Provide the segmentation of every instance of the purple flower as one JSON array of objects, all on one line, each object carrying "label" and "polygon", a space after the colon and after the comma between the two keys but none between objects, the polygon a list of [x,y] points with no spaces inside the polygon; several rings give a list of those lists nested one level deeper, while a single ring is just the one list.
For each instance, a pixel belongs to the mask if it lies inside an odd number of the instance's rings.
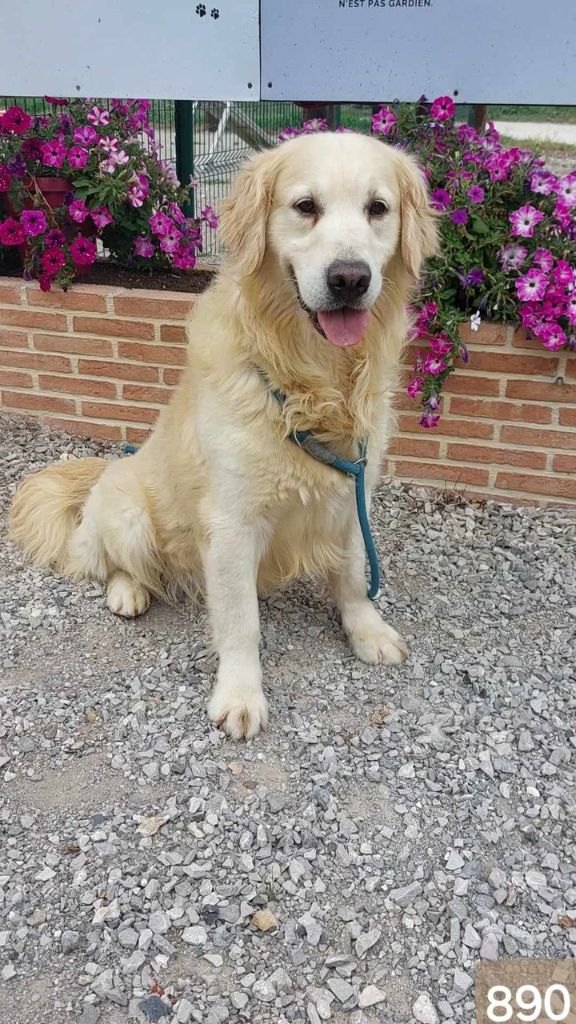
[{"label": "purple flower", "polygon": [[27,237],[34,237],[45,233],[48,226],[45,214],[40,210],[24,210],[21,215],[20,221]]},{"label": "purple flower", "polygon": [[371,121],[371,129],[373,133],[379,133],[387,136],[393,129],[397,122],[397,117],[389,107],[382,107],[379,112],[373,115]]},{"label": "purple flower", "polygon": [[59,247],[63,246],[65,242],[65,237],[62,231],[56,228],[54,228],[47,232],[44,241],[46,248]]},{"label": "purple flower", "polygon": [[483,188],[477,185],[473,185],[467,192],[467,195],[470,199],[472,203],[477,204],[482,203],[485,197],[485,193]]},{"label": "purple flower", "polygon": [[469,217],[468,212],[465,208],[461,208],[456,210],[450,215],[450,219],[457,225],[464,225],[468,223]]},{"label": "purple flower", "polygon": [[88,160],[89,156],[88,150],[80,146],[76,145],[70,148],[67,158],[70,165],[72,167],[79,170],[84,168]]},{"label": "purple flower", "polygon": [[54,139],[46,142],[41,145],[42,156],[42,160],[45,166],[53,167],[58,169],[62,167],[67,154],[66,146],[58,139]]},{"label": "purple flower", "polygon": [[90,211],[90,215],[94,224],[99,230],[104,228],[113,222],[113,218],[110,212],[106,206],[103,205]]},{"label": "purple flower", "polygon": [[431,194],[430,201],[431,205],[435,210],[443,212],[447,210],[452,202],[452,198],[449,192],[443,188],[436,188]]},{"label": "purple flower", "polygon": [[78,223],[83,223],[87,218],[89,214],[89,211],[83,199],[78,199],[71,202],[68,207],[68,214],[72,220]]},{"label": "purple flower", "polygon": [[439,414],[434,414],[430,412],[426,412],[420,417],[419,421],[419,425],[426,429],[432,429],[436,427],[440,419]]},{"label": "purple flower", "polygon": [[538,223],[544,219],[544,214],[531,205],[526,205],[509,214],[509,220],[512,225],[511,235],[525,237],[533,237],[535,228]]},{"label": "purple flower", "polygon": [[456,108],[454,103],[450,96],[442,96],[435,99],[432,104],[431,111],[431,116],[434,121],[445,122],[452,119],[455,116]]},{"label": "purple flower", "polygon": [[94,128],[90,125],[85,125],[75,130],[73,138],[74,142],[82,146],[91,147],[98,141],[98,135]]},{"label": "purple flower", "polygon": [[144,258],[150,258],[154,255],[155,249],[152,240],[148,237],[140,236],[134,240],[134,249],[137,255]]},{"label": "purple flower", "polygon": [[524,275],[518,278],[515,285],[518,296],[522,302],[539,301],[544,298],[548,285],[548,279],[545,274],[533,267]]},{"label": "purple flower", "polygon": [[201,212],[201,216],[204,221],[208,224],[210,228],[214,229],[218,227],[219,220],[213,209],[211,205],[207,205]]}]

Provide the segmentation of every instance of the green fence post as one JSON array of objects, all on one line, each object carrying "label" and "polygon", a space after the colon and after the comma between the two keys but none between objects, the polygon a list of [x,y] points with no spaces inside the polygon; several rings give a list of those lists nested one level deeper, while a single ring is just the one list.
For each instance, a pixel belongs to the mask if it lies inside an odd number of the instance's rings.
[{"label": "green fence post", "polygon": [[[185,100],[175,100],[175,137],[176,159],[176,170],[179,181],[186,185],[194,174],[194,125],[193,102]],[[183,210],[186,216],[194,217],[194,192],[191,192],[189,201],[184,205]]]}]

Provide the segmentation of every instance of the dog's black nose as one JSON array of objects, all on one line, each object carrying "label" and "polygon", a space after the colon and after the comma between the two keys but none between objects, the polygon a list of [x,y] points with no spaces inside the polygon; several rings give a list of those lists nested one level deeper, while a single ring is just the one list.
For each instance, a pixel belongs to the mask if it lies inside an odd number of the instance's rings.
[{"label": "dog's black nose", "polygon": [[339,300],[344,304],[355,302],[365,294],[369,287],[371,279],[371,272],[367,263],[363,261],[344,262],[336,260],[327,269],[327,281],[329,289],[333,297]]}]

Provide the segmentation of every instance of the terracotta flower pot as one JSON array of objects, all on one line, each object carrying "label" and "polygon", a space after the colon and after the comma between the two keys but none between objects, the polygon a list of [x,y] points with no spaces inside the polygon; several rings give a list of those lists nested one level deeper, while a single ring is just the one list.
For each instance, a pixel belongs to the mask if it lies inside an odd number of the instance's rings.
[{"label": "terracotta flower pot", "polygon": [[[34,184],[43,197],[47,205],[52,209],[56,209],[63,204],[65,195],[71,191],[72,187],[71,182],[66,178],[54,176],[55,177],[38,177],[34,179],[26,179],[25,184],[30,191],[34,191]],[[25,208],[30,208],[34,205],[30,199],[25,204]]]}]

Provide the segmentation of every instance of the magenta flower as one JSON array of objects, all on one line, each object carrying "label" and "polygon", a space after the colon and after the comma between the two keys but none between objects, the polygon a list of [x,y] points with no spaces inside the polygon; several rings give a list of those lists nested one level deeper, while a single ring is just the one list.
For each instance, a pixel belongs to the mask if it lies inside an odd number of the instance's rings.
[{"label": "magenta flower", "polygon": [[39,275],[38,279],[41,291],[46,292],[50,292],[53,281],[53,275],[47,272],[44,272]]},{"label": "magenta flower", "polygon": [[117,166],[116,162],[113,157],[114,156],[109,156],[108,158],[102,161],[99,166],[101,171],[104,173],[113,174],[115,171]]},{"label": "magenta flower", "polygon": [[432,104],[431,111],[431,115],[433,120],[441,122],[446,122],[454,117],[456,110],[453,100],[448,96],[442,96],[435,99]]},{"label": "magenta flower", "polygon": [[7,246],[14,246],[24,244],[26,236],[23,226],[18,221],[13,218],[7,218],[4,222],[0,223],[0,244]]},{"label": "magenta flower", "polygon": [[289,140],[300,135],[300,130],[291,126],[287,126],[280,132],[278,138],[280,142]]},{"label": "magenta flower", "polygon": [[492,182],[501,181],[505,181],[509,176],[510,170],[510,166],[507,160],[502,155],[494,155],[489,158],[484,165]]},{"label": "magenta flower", "polygon": [[516,244],[512,244],[503,248],[498,252],[497,257],[503,270],[517,270],[521,268],[528,254],[528,250],[523,246]]},{"label": "magenta flower", "polygon": [[443,188],[437,188],[431,193],[430,200],[431,206],[436,210],[442,212],[446,211],[451,204],[452,198],[449,192]]},{"label": "magenta flower", "polygon": [[110,212],[106,206],[103,205],[90,211],[90,215],[94,224],[99,230],[104,228],[113,222],[113,218]]},{"label": "magenta flower", "polygon": [[42,159],[41,139],[36,138],[29,138],[24,140],[21,148],[23,156],[28,160],[36,161]]},{"label": "magenta flower", "polygon": [[557,195],[569,209],[576,207],[576,172],[571,172],[562,178],[558,183],[556,190]]},{"label": "magenta flower", "polygon": [[80,146],[76,145],[70,148],[67,159],[70,166],[76,169],[83,169],[88,161],[89,155],[88,150]]},{"label": "magenta flower", "polygon": [[25,233],[29,237],[34,237],[45,233],[48,226],[45,214],[40,210],[24,210],[21,215],[20,221]]},{"label": "magenta flower", "polygon": [[90,125],[85,125],[75,130],[73,138],[74,142],[82,146],[91,147],[98,141],[98,135],[94,128]]},{"label": "magenta flower", "polygon": [[214,229],[218,227],[219,219],[215,213],[211,205],[207,205],[201,212],[201,216],[211,229]]},{"label": "magenta flower", "polygon": [[390,108],[383,106],[380,111],[372,116],[371,123],[371,128],[372,132],[382,134],[386,136],[392,131],[397,122],[397,117]]},{"label": "magenta flower", "polygon": [[484,202],[485,194],[484,189],[480,186],[474,185],[467,191],[467,195],[470,199],[472,203],[477,204]]},{"label": "magenta flower", "polygon": [[436,377],[443,373],[447,366],[444,359],[432,354],[428,354],[421,364],[421,372]]},{"label": "magenta flower", "polygon": [[75,264],[78,266],[90,265],[95,261],[97,254],[96,244],[93,240],[88,238],[78,237],[70,244],[70,253]]},{"label": "magenta flower", "polygon": [[192,269],[196,263],[196,254],[193,247],[185,244],[179,246],[172,256],[172,261],[174,266],[179,269]]},{"label": "magenta flower", "polygon": [[553,257],[549,250],[545,248],[538,248],[533,255],[533,263],[543,271],[549,273],[552,269],[554,261]]},{"label": "magenta flower", "polygon": [[518,278],[515,283],[516,291],[520,300],[524,302],[539,301],[543,299],[546,293],[548,286],[548,279],[545,274],[533,267],[524,275]]},{"label": "magenta flower", "polygon": [[535,228],[538,223],[544,219],[544,214],[531,205],[526,205],[509,214],[509,220],[512,225],[511,235],[525,237],[533,237]]},{"label": "magenta flower", "polygon": [[5,166],[1,165],[0,168],[0,192],[7,192],[10,186],[12,178],[8,170]]},{"label": "magenta flower", "polygon": [[88,114],[87,119],[92,125],[101,126],[105,126],[109,124],[110,120],[110,115],[108,110],[97,106],[94,106]]},{"label": "magenta flower", "polygon": [[78,223],[83,223],[87,218],[89,214],[89,211],[83,199],[78,199],[71,202],[68,207],[68,214],[72,220]]},{"label": "magenta flower", "polygon": [[530,181],[530,189],[534,192],[546,195],[550,194],[555,191],[559,181],[553,173],[542,170],[537,170],[531,174]]},{"label": "magenta flower", "polygon": [[408,394],[411,398],[415,398],[422,393],[424,384],[423,379],[416,377],[411,380],[406,389]]},{"label": "magenta flower", "polygon": [[446,334],[443,332],[437,336],[428,336],[428,342],[431,349],[437,356],[444,356],[451,352],[453,345]]},{"label": "magenta flower", "polygon": [[46,248],[59,247],[63,246],[65,242],[65,237],[62,231],[56,228],[47,232],[44,241]]},{"label": "magenta flower", "polygon": [[564,260],[558,260],[552,274],[554,280],[556,284],[564,286],[573,284],[575,273],[574,269]]},{"label": "magenta flower", "polygon": [[562,199],[557,200],[553,213],[555,220],[557,220],[563,230],[567,232],[572,228],[574,224],[572,212],[572,208]]},{"label": "magenta flower", "polygon": [[552,351],[557,351],[563,348],[567,341],[567,337],[563,329],[556,323],[543,323],[534,328],[534,332],[546,348]]},{"label": "magenta flower", "polygon": [[183,236],[181,232],[174,226],[167,232],[161,236],[160,243],[160,249],[164,252],[170,254],[175,253]]},{"label": "magenta flower", "polygon": [[566,315],[571,326],[576,326],[576,292],[568,300],[566,307]]},{"label": "magenta flower", "polygon": [[2,128],[6,131],[11,132],[17,135],[22,135],[29,129],[32,124],[32,117],[20,107],[16,106],[12,106],[6,110],[2,118]]},{"label": "magenta flower", "polygon": [[119,146],[119,140],[115,137],[106,136],[99,139],[99,147],[109,154],[117,151]]},{"label": "magenta flower", "polygon": [[134,249],[137,255],[144,258],[150,258],[154,255],[155,251],[154,245],[152,241],[149,237],[140,236],[134,240]]},{"label": "magenta flower", "polygon": [[430,412],[426,412],[420,417],[419,421],[419,425],[426,429],[432,429],[436,427],[440,419],[439,414],[434,414]]},{"label": "magenta flower", "polygon": [[[168,203],[168,210],[171,217],[178,225],[184,225],[186,222],[186,218],[179,206],[175,203]],[[194,223],[191,219],[189,224],[193,225]]]},{"label": "magenta flower", "polygon": [[45,272],[53,276],[64,267],[66,260],[65,254],[61,248],[51,247],[45,250],[41,257],[41,263]]},{"label": "magenta flower", "polygon": [[153,233],[159,236],[162,236],[168,233],[174,226],[172,220],[163,213],[161,212],[157,212],[149,218],[149,223]]},{"label": "magenta flower", "polygon": [[133,207],[137,208],[142,206],[147,196],[147,192],[143,188],[138,185],[133,185],[129,188],[127,200]]},{"label": "magenta flower", "polygon": [[44,165],[60,169],[66,158],[67,152],[65,145],[58,139],[53,139],[41,144],[42,158]]},{"label": "magenta flower", "polygon": [[311,118],[304,122],[302,126],[302,132],[305,134],[327,131],[328,129],[328,124],[326,120],[322,118]]},{"label": "magenta flower", "polygon": [[450,218],[455,224],[460,225],[464,225],[468,223],[469,217],[468,212],[465,208],[461,208],[456,210],[450,214]]}]

